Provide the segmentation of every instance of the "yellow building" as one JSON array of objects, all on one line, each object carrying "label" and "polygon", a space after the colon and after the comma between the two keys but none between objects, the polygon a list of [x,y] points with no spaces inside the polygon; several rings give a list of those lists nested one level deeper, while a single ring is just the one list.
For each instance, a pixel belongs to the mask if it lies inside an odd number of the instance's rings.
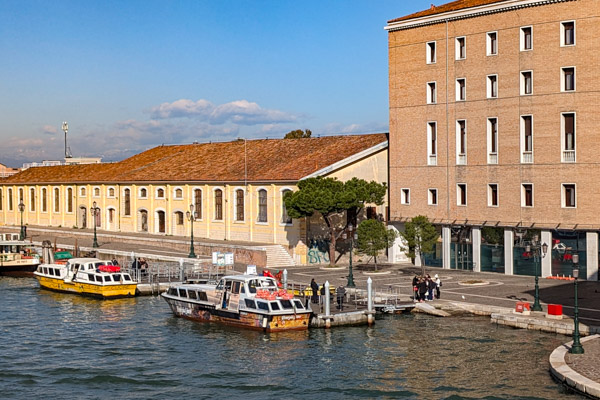
[{"label": "yellow building", "polygon": [[[34,167],[0,181],[0,225],[19,225],[21,216],[18,205],[23,202],[23,224],[42,226],[92,228],[92,211],[96,207],[95,227],[106,231],[133,232],[185,236],[190,234],[190,219],[188,213],[192,205],[195,218],[193,232],[195,237],[222,240],[257,242],[283,245],[293,256],[298,245],[301,255],[306,256],[306,244],[315,237],[320,238],[321,228],[318,222],[288,219],[282,199],[285,191],[294,191],[299,180],[314,176],[336,177],[344,181],[354,177],[387,183],[388,147],[387,134],[374,134],[295,139],[238,140],[230,142],[163,146],[156,147],[117,163]],[[386,215],[386,203],[376,209],[369,209],[370,214]]]}]

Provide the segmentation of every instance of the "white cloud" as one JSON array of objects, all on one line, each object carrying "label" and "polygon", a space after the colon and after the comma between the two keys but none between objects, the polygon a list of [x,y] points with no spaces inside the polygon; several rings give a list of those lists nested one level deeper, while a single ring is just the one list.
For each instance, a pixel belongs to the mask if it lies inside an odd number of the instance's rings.
[{"label": "white cloud", "polygon": [[58,131],[57,127],[50,125],[44,125],[42,128],[42,133],[52,135],[58,133]]}]

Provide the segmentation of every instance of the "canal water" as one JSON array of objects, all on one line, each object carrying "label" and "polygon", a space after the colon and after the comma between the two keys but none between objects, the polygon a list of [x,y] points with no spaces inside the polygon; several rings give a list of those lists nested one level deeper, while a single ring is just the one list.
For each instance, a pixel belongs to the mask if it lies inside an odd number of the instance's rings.
[{"label": "canal water", "polygon": [[563,336],[494,326],[484,317],[437,318],[423,315],[392,316],[378,320],[373,328],[359,327],[270,334],[193,322],[173,317],[167,305],[161,298],[151,297],[105,301],[94,300],[40,290],[35,279],[0,278],[0,333],[0,399],[209,399],[220,398],[269,399],[274,398],[309,399],[581,399],[578,395],[567,394],[548,374],[548,358],[552,350],[568,339]]}]

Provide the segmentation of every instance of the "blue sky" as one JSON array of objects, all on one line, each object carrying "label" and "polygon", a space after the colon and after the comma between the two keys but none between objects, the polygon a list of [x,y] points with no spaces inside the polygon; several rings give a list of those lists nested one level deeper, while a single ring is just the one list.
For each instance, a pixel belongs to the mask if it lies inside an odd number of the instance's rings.
[{"label": "blue sky", "polygon": [[311,129],[314,135],[384,132],[388,130],[387,32],[383,29],[388,20],[428,8],[432,0],[332,0],[310,1],[275,0],[115,1],[61,1],[1,0],[0,5],[0,50],[2,55],[0,89],[0,163],[17,166],[24,162],[64,158],[64,135],[61,129],[62,120],[69,123],[69,145],[74,156],[102,156],[106,162],[118,160],[157,145],[253,138],[280,137],[292,129]]}]

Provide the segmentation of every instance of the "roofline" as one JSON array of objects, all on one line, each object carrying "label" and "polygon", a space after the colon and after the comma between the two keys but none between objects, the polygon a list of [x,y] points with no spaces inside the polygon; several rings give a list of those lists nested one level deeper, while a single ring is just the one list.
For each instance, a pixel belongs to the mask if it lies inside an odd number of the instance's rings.
[{"label": "roofline", "polygon": [[387,140],[372,147],[355,154],[314,172],[304,177],[299,179],[302,180],[314,177],[323,176],[330,173],[340,169],[357,161],[364,158],[388,148],[388,140]]},{"label": "roofline", "polygon": [[422,17],[413,18],[394,22],[388,21],[388,25],[383,28],[389,32],[407,29],[444,22],[475,17],[483,15],[509,11],[522,8],[538,6],[561,2],[574,1],[577,0],[506,0],[506,1],[479,6],[470,7],[438,14],[427,15]]}]

